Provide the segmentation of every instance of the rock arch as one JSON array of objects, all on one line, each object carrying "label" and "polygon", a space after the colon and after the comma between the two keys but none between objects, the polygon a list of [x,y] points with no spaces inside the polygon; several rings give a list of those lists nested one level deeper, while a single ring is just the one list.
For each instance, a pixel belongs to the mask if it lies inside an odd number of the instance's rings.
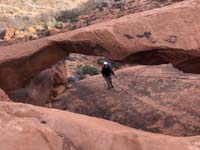
[{"label": "rock arch", "polygon": [[22,86],[32,77],[39,72],[51,66],[60,60],[66,57],[70,52],[91,55],[99,55],[107,57],[113,60],[132,62],[139,63],[143,60],[147,64],[151,64],[151,60],[155,59],[155,54],[161,56],[161,62],[167,63],[171,63],[176,67],[186,72],[196,73],[200,73],[200,71],[195,68],[200,68],[200,33],[198,29],[200,28],[200,19],[195,15],[200,14],[200,2],[196,0],[195,0],[181,2],[161,9],[156,9],[122,17],[120,18],[76,30],[41,39],[0,48],[0,87],[6,91],[15,89]]}]

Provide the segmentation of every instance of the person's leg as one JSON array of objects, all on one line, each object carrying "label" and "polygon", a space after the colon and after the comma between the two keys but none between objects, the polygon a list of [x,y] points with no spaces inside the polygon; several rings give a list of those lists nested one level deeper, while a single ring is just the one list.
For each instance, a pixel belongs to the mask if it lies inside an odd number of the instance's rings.
[{"label": "person's leg", "polygon": [[105,78],[108,88],[109,88],[113,87],[111,86],[110,85],[109,77],[105,77]]},{"label": "person's leg", "polygon": [[113,88],[112,79],[111,75],[109,78],[109,79],[111,87]]},{"label": "person's leg", "polygon": [[110,75],[108,78],[110,86],[111,87],[113,88],[112,79],[112,77]]}]

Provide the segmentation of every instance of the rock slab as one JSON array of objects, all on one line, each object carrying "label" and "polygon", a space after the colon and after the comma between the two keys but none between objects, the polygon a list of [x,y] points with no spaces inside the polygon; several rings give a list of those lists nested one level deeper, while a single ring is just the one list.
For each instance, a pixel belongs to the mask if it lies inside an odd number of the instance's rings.
[{"label": "rock slab", "polygon": [[0,143],[1,149],[8,150],[37,150],[67,150],[71,149],[76,150],[136,150],[168,150],[176,148],[178,150],[188,150],[199,149],[200,136],[186,138],[180,137],[174,137],[155,134],[145,132],[129,128],[116,123],[100,119],[85,116],[63,111],[47,109],[29,105],[3,102],[0,102],[0,131],[3,135],[0,139]]}]

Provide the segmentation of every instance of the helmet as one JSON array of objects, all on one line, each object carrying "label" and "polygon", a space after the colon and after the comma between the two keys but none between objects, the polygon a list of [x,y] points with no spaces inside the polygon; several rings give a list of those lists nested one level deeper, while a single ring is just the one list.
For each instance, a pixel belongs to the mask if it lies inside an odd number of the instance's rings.
[{"label": "helmet", "polygon": [[108,65],[108,62],[105,62],[102,64],[107,65]]}]

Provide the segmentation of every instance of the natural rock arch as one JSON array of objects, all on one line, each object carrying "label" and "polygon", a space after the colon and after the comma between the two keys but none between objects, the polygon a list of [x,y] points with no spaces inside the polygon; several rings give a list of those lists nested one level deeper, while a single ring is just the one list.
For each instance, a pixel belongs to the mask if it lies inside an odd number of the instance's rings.
[{"label": "natural rock arch", "polygon": [[159,56],[160,62],[165,63],[171,63],[176,67],[186,72],[196,73],[200,73],[200,71],[195,68],[200,68],[200,32],[196,29],[200,29],[200,21],[196,15],[200,13],[200,2],[197,0],[191,0],[178,3],[174,5],[165,7],[166,8],[152,10],[126,16],[106,22],[79,29],[74,31],[60,34],[46,38],[28,42],[0,48],[0,88],[1,88],[7,91],[22,87],[28,80],[41,71],[51,66],[60,60],[66,57],[71,52],[92,55],[100,55],[108,58],[114,60],[138,63],[144,61],[144,64],[152,64],[151,61],[155,62],[155,56]]}]

